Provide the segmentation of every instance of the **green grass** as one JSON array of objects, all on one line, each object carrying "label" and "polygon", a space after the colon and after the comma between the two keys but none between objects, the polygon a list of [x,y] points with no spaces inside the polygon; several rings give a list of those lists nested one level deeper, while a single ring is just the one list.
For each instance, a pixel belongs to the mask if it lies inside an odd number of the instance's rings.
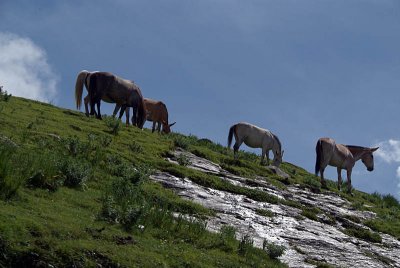
[{"label": "green grass", "polygon": [[[132,127],[127,128],[114,120],[100,120],[85,117],[82,113],[57,108],[51,105],[19,98],[12,97],[0,102],[0,210],[0,266],[27,266],[40,263],[58,266],[93,266],[152,267],[156,266],[193,267],[286,267],[282,263],[269,257],[267,253],[250,245],[243,256],[240,242],[226,230],[216,233],[207,232],[204,220],[215,212],[189,201],[181,198],[171,191],[147,179],[154,169],[169,171],[218,188],[255,196],[266,201],[269,197],[260,193],[234,187],[218,178],[188,168],[183,165],[171,164],[163,158],[177,147],[189,146],[198,139],[177,134],[159,135]],[[176,212],[196,218],[176,217]]]},{"label": "green grass", "polygon": [[[133,267],[175,266],[202,267],[286,267],[277,260],[273,259],[266,251],[252,247],[252,237],[235,237],[235,229],[223,227],[219,233],[211,233],[206,230],[204,220],[215,213],[190,201],[182,199],[173,192],[148,179],[148,175],[155,170],[167,172],[180,178],[187,178],[200,185],[245,196],[254,200],[276,204],[283,204],[301,209],[304,216],[315,219],[321,211],[309,210],[297,202],[278,198],[261,190],[251,189],[234,185],[213,174],[208,174],[186,167],[190,163],[183,157],[180,164],[169,163],[166,159],[178,147],[215,162],[230,172],[248,178],[249,186],[256,179],[262,179],[280,188],[284,188],[289,184],[298,184],[317,192],[327,190],[321,189],[318,178],[301,168],[286,162],[280,168],[291,176],[285,181],[260,164],[258,155],[240,151],[238,160],[234,160],[232,151],[223,146],[192,135],[186,136],[176,133],[161,135],[132,127],[126,127],[113,119],[101,121],[93,118],[87,118],[83,113],[58,108],[51,105],[15,97],[8,97],[7,101],[0,99],[0,250],[0,266],[27,266],[33,262],[63,266],[111,266]],[[400,212],[398,201],[391,196],[370,195],[355,190],[353,196],[337,191],[336,182],[328,181],[328,190],[335,192],[350,201],[356,208],[376,212],[378,217],[365,223],[374,231],[369,235],[350,230],[353,235],[372,241],[376,232],[384,232],[400,238]],[[260,209],[256,212],[263,216],[274,216],[269,211]],[[173,213],[182,213],[196,218],[175,217]]]}]

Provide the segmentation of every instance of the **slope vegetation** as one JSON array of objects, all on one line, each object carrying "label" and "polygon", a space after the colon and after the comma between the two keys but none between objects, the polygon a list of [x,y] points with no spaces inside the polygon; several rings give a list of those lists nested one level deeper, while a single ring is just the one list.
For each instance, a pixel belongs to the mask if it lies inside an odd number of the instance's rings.
[{"label": "slope vegetation", "polygon": [[[275,191],[291,189],[304,189],[315,194],[332,194],[348,202],[354,210],[370,212],[373,216],[366,218],[350,217],[340,222],[345,235],[373,243],[382,243],[382,234],[400,239],[400,207],[396,199],[389,195],[370,194],[354,191],[354,197],[337,191],[334,182],[329,183],[329,190],[322,190],[315,176],[292,164],[284,163],[281,168],[290,178],[280,177],[270,169],[259,165],[258,155],[240,152],[239,160],[233,160],[230,152],[224,147],[205,139],[177,134],[159,135],[132,127],[125,127],[117,120],[106,116],[103,121],[86,117],[80,112],[63,109],[47,104],[15,97],[7,98],[3,93],[0,97],[0,253],[0,266],[58,266],[154,267],[162,265],[168,267],[286,267],[278,258],[285,250],[275,241],[266,239],[257,245],[252,236],[245,234],[228,222],[212,225],[213,220],[220,213],[215,207],[206,205],[193,198],[188,198],[183,191],[168,189],[168,183],[159,174],[178,178],[176,185],[186,180],[197,186],[241,197],[264,204],[281,205],[301,212],[302,217],[318,222],[331,220],[332,225],[339,220],[317,208],[311,208],[299,199],[279,196],[262,185],[266,183]],[[218,166],[216,170],[193,166],[192,155]],[[274,213],[260,206],[257,210],[258,215],[269,218]],[[380,262],[391,264],[391,260],[379,254]],[[309,260],[310,265],[320,266],[319,260]],[[230,173],[231,180],[221,176],[221,172]]]}]

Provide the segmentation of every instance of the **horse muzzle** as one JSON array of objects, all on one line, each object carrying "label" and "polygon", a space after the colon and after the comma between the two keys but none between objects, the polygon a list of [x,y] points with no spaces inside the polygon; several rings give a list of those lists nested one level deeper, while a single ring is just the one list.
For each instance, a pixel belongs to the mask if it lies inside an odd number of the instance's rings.
[{"label": "horse muzzle", "polygon": [[370,172],[374,170],[373,166],[372,168],[367,168],[368,172],[369,170]]}]

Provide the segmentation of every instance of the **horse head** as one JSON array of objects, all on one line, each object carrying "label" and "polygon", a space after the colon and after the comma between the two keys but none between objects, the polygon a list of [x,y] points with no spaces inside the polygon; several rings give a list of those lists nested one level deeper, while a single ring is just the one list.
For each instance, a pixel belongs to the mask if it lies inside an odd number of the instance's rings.
[{"label": "horse head", "polygon": [[171,127],[175,124],[177,123],[175,122],[171,124],[169,124],[164,121],[162,121],[163,129],[162,127],[162,132],[166,134],[169,134],[171,131],[170,127]]},{"label": "horse head", "polygon": [[284,150],[280,151],[280,153],[278,150],[274,151],[274,157],[272,165],[278,167],[279,167],[283,160],[283,158]]},{"label": "horse head", "polygon": [[373,171],[374,169],[374,163],[373,152],[374,152],[380,147],[375,147],[377,148],[366,148],[363,153],[361,157],[361,159],[363,163],[366,167],[368,171]]}]

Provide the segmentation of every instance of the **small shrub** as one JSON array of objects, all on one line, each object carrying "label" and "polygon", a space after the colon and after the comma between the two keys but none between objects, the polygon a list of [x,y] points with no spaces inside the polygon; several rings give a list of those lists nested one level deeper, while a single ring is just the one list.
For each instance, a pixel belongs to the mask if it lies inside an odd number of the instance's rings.
[{"label": "small shrub", "polygon": [[263,242],[263,250],[265,250],[271,259],[276,259],[283,255],[286,249],[284,246],[273,244],[275,243],[268,243],[265,239]]},{"label": "small shrub", "polygon": [[358,226],[347,221],[344,221],[342,224],[345,229],[344,232],[345,234],[367,241],[375,243],[379,243],[383,242],[381,237],[378,233],[372,232],[368,229]]},{"label": "small shrub", "polygon": [[177,147],[181,148],[185,150],[188,149],[190,143],[189,142],[187,138],[181,135],[176,135],[176,137],[175,135],[173,139],[174,143],[174,146]]},{"label": "small shrub", "polygon": [[317,190],[317,191],[321,189],[321,184],[319,180],[319,179],[314,176],[307,176],[305,179],[304,183],[310,187],[312,191],[313,190]]},{"label": "small shrub", "polygon": [[3,101],[8,102],[10,99],[12,95],[10,94],[8,94],[8,92],[4,90],[3,91],[3,86],[0,86],[0,101]]},{"label": "small shrub", "polygon": [[390,194],[386,194],[388,195],[383,195],[382,197],[382,201],[385,207],[389,208],[394,207],[400,207],[399,202],[395,197]]},{"label": "small shrub", "polygon": [[102,208],[101,215],[104,219],[122,224],[126,230],[131,229],[134,224],[136,224],[141,217],[149,212],[150,208],[146,201],[140,186],[134,185],[132,183],[129,179],[123,178],[118,178],[114,180],[106,191],[102,199]]},{"label": "small shrub", "polygon": [[63,161],[59,164],[59,169],[61,178],[63,178],[63,184],[68,187],[75,188],[86,188],[86,181],[88,180],[90,173],[90,168],[86,165],[76,160],[72,160],[68,159]]},{"label": "small shrub", "polygon": [[74,157],[76,157],[79,153],[80,155],[83,151],[87,150],[87,146],[83,145],[83,144],[77,136],[72,136],[74,137],[68,137],[61,140],[61,141],[69,154]]},{"label": "small shrub", "polygon": [[253,248],[253,240],[250,235],[247,234],[243,236],[242,237],[240,241],[238,251],[239,255],[245,256],[249,254]]},{"label": "small shrub", "polygon": [[181,154],[177,157],[177,161],[179,165],[183,166],[187,166],[191,164],[191,162],[188,156],[184,155],[185,154]]},{"label": "small shrub", "polygon": [[223,225],[220,229],[220,230],[219,236],[221,244],[220,246],[223,250],[227,252],[231,252],[234,251],[237,244],[236,237],[236,229],[232,226],[227,225]]},{"label": "small shrub", "polygon": [[13,165],[12,158],[15,151],[10,147],[4,144],[0,144],[0,198],[4,200],[8,200],[15,196],[19,187],[23,184],[21,180],[17,178],[13,171]]},{"label": "small shrub", "polygon": [[143,148],[140,144],[135,141],[133,141],[130,145],[129,143],[129,147],[132,152],[137,153],[141,153],[143,152]]},{"label": "small shrub", "polygon": [[319,221],[318,216],[317,218],[317,214],[321,212],[319,209],[315,208],[303,208],[302,213],[301,211],[301,215],[307,218],[315,221]]},{"label": "small shrub", "polygon": [[112,138],[110,136],[106,135],[101,135],[99,138],[99,142],[103,147],[107,147],[111,145],[110,144],[112,143]]},{"label": "small shrub", "polygon": [[46,189],[53,192],[57,190],[62,184],[62,180],[59,176],[55,176],[49,177],[45,175],[43,171],[38,171],[37,173],[27,179],[27,186],[33,188],[39,188]]},{"label": "small shrub", "polygon": [[261,216],[268,217],[274,217],[275,215],[275,213],[269,210],[265,209],[256,209],[256,213]]},{"label": "small shrub", "polygon": [[112,133],[114,135],[118,135],[119,132],[121,128],[121,121],[118,119],[114,117],[109,116],[105,116],[103,119],[105,123],[105,124],[109,129],[111,134]]}]

